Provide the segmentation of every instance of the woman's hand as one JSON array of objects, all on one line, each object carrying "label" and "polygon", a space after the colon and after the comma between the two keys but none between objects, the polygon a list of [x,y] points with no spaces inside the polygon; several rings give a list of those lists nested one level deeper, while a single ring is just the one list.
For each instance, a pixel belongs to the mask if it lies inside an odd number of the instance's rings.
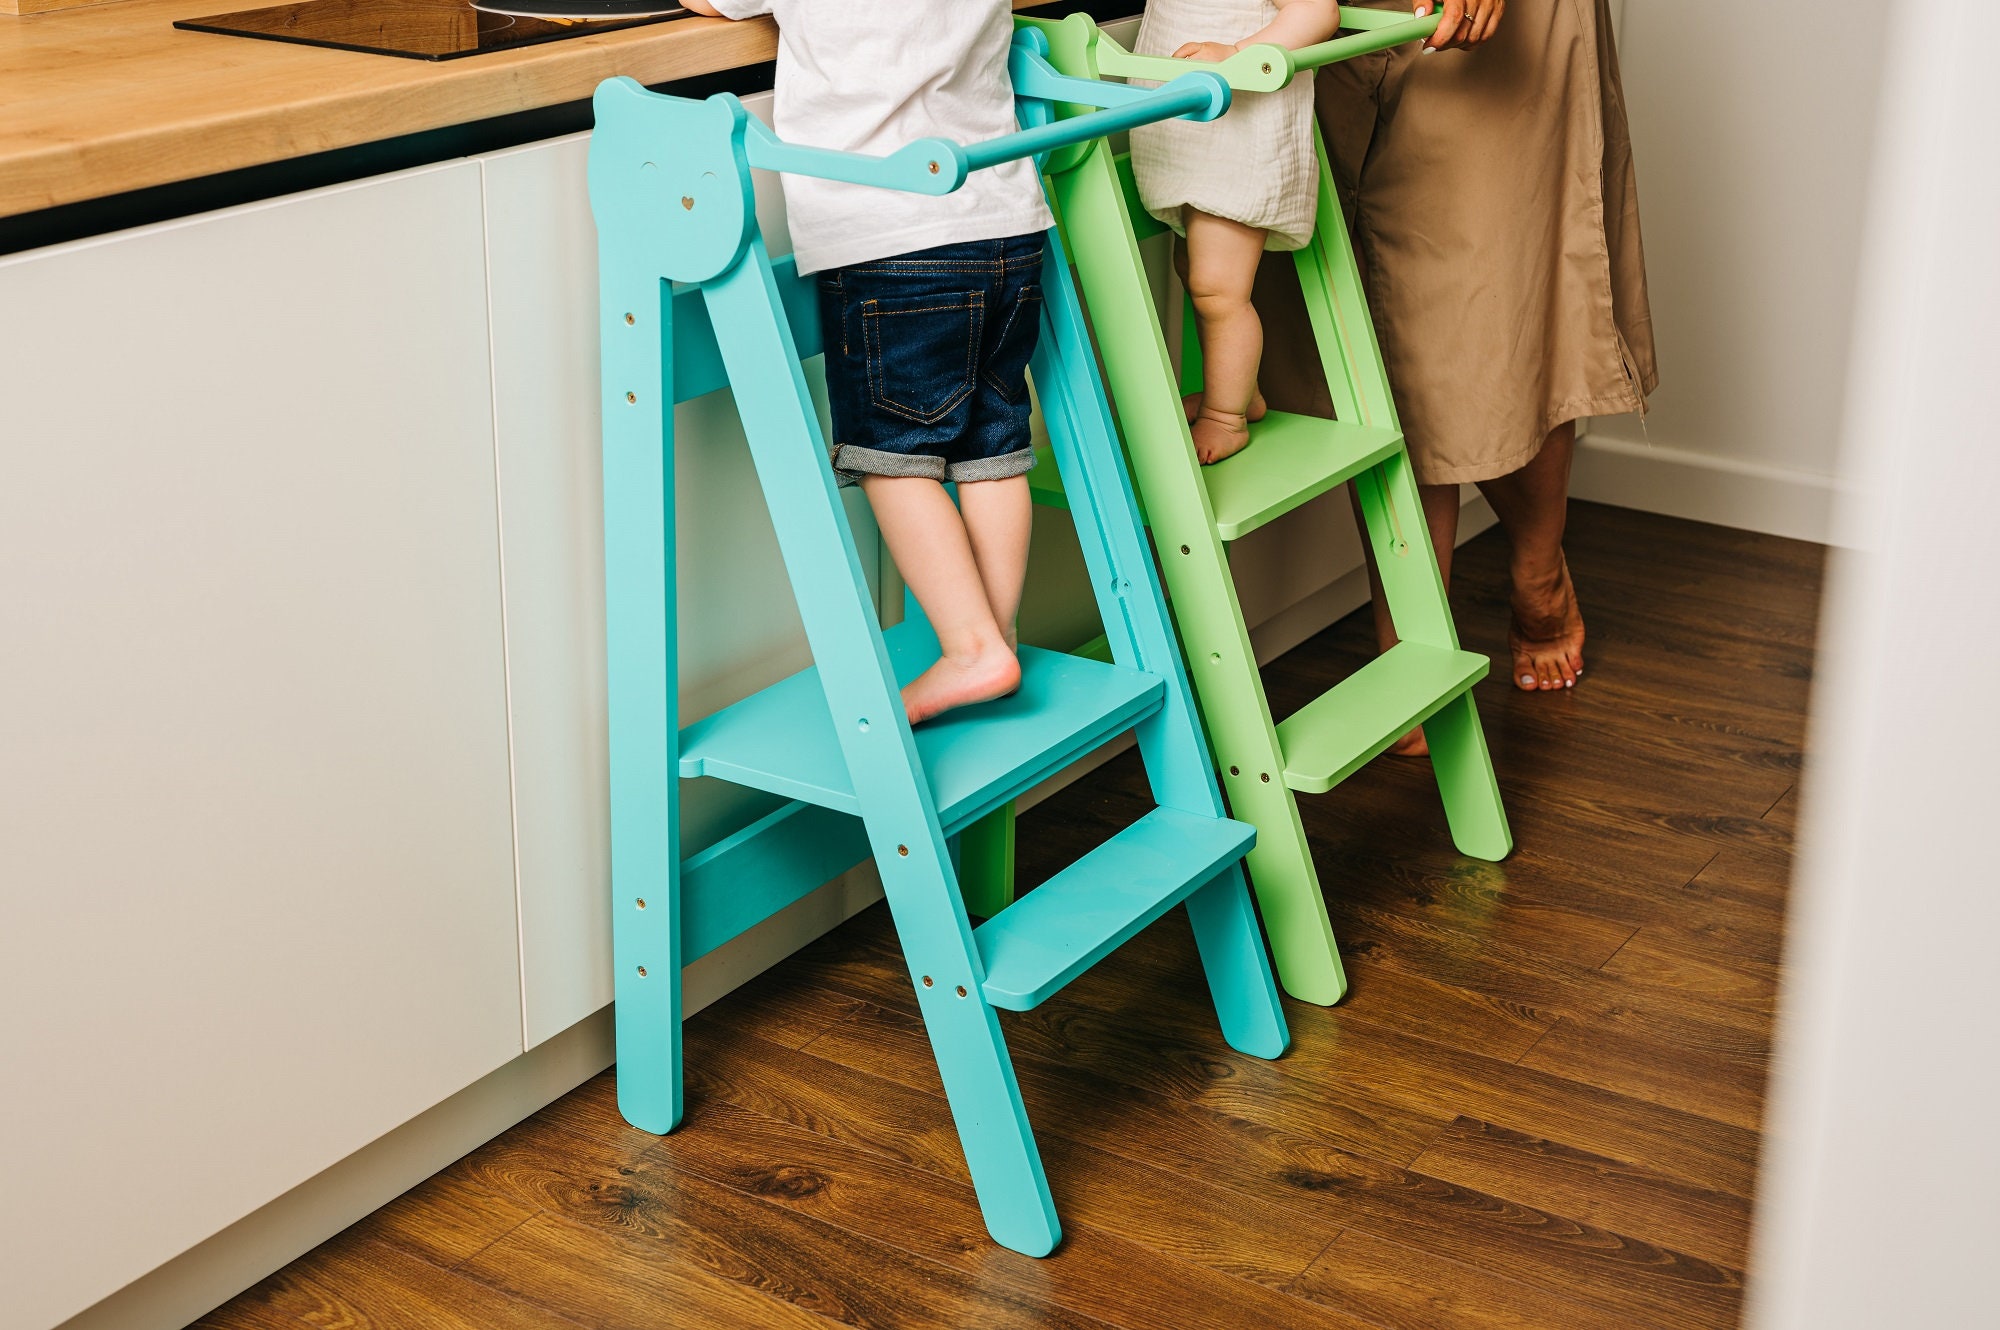
[{"label": "woman's hand", "polygon": [[[1438,0],[1435,6],[1440,13],[1440,22],[1435,32],[1424,44],[1424,51],[1466,48],[1482,43],[1491,37],[1499,25],[1505,9],[1505,0]],[[1433,0],[1418,0],[1413,11],[1418,16],[1428,15],[1434,8]]]},{"label": "woman's hand", "polygon": [[1217,63],[1224,61],[1238,53],[1238,48],[1230,44],[1214,42],[1190,42],[1184,44],[1173,52],[1172,58]]}]

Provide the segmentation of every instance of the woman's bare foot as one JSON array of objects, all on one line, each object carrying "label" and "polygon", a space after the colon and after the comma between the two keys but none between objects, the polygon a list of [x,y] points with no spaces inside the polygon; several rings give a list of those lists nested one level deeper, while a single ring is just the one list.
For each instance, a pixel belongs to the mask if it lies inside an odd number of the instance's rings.
[{"label": "woman's bare foot", "polygon": [[[1205,394],[1201,390],[1193,393],[1185,394],[1182,398],[1186,420],[1191,424],[1199,418]],[[1259,388],[1255,393],[1245,418],[1250,422],[1263,420],[1268,410],[1265,397]]]},{"label": "woman's bare foot", "polygon": [[1205,410],[1192,426],[1192,437],[1198,460],[1204,465],[1211,465],[1237,453],[1251,442],[1246,415]]},{"label": "woman's bare foot", "polygon": [[972,658],[960,659],[944,656],[901,691],[909,721],[913,726],[950,709],[1002,697],[1017,690],[1022,673],[1015,652],[997,643]]},{"label": "woman's bare foot", "polygon": [[1392,756],[1403,757],[1424,757],[1430,754],[1427,739],[1422,728],[1418,726],[1393,743],[1388,751]]},{"label": "woman's bare foot", "polygon": [[1516,578],[1509,636],[1515,686],[1525,691],[1546,691],[1573,687],[1583,672],[1584,625],[1565,561],[1545,586],[1525,586]]}]

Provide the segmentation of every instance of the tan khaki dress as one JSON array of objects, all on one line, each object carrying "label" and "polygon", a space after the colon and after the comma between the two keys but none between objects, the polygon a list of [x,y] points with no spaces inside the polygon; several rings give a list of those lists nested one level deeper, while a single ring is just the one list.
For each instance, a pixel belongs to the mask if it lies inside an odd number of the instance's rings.
[{"label": "tan khaki dress", "polygon": [[[1415,43],[1323,68],[1317,80],[1318,113],[1341,199],[1350,221],[1390,379],[1419,480],[1432,484],[1484,480],[1512,472],[1531,460],[1552,428],[1579,417],[1637,411],[1657,383],[1633,166],[1606,0],[1511,0],[1494,39],[1471,50],[1420,54]],[[1267,259],[1255,297],[1268,329],[1262,383],[1274,407],[1331,415],[1295,279]]]}]

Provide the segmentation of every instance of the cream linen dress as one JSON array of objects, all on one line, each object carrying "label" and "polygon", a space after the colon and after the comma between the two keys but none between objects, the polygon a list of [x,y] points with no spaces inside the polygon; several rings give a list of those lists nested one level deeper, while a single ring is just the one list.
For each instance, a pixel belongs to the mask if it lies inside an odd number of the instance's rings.
[{"label": "cream linen dress", "polygon": [[[1312,133],[1313,77],[1306,71],[1277,93],[1236,93],[1230,110],[1220,119],[1206,124],[1174,119],[1131,131],[1131,161],[1142,202],[1152,215],[1184,236],[1186,207],[1267,230],[1267,249],[1296,250],[1310,242],[1316,215],[1318,173]],[[1277,16],[1274,0],[1149,0],[1135,49],[1142,55],[1169,56],[1187,42],[1209,41],[1232,44],[1262,29]]]}]

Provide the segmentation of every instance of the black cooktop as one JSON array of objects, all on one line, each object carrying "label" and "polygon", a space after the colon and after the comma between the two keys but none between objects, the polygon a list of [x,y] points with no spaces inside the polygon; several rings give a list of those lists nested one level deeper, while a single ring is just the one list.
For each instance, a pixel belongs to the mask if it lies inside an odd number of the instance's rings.
[{"label": "black cooktop", "polygon": [[622,0],[481,0],[482,5],[577,17],[544,18],[492,12],[463,0],[299,0],[295,3],[177,21],[175,28],[289,42],[424,60],[444,60],[686,17],[691,14],[668,1]]}]

